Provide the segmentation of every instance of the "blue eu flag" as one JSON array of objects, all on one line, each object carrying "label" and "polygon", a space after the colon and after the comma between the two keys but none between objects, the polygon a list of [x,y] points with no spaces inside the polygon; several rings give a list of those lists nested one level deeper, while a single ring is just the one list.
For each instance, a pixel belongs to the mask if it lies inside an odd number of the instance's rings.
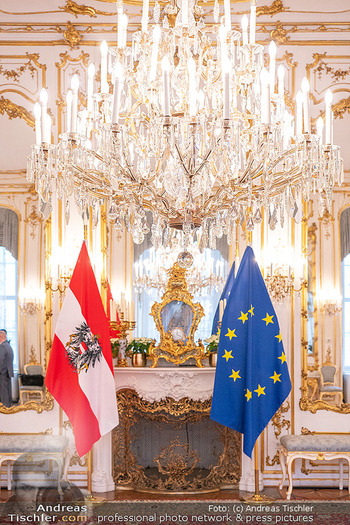
[{"label": "blue eu flag", "polygon": [[218,333],[219,323],[219,307],[220,301],[226,299],[226,302],[227,301],[231,291],[234,282],[235,276],[235,262],[233,262],[232,266],[223,290],[214,316],[212,328],[212,335],[216,334]]},{"label": "blue eu flag", "polygon": [[243,449],[245,454],[251,457],[256,440],[291,391],[291,383],[278,321],[252,248],[247,247],[243,257],[227,303],[222,321],[211,413],[212,419],[243,434],[244,438]]}]

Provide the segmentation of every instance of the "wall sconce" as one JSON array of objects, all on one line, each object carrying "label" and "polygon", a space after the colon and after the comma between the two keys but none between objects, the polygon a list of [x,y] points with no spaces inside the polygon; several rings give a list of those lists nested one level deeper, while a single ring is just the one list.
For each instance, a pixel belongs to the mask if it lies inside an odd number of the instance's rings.
[{"label": "wall sconce", "polygon": [[335,288],[329,287],[325,287],[327,288],[322,288],[318,290],[317,295],[317,301],[318,307],[323,314],[330,316],[338,315],[342,310],[342,297],[339,291]]},{"label": "wall sconce", "polygon": [[304,266],[305,262],[304,257],[297,257],[293,249],[282,245],[281,240],[277,244],[264,250],[263,256],[264,264],[264,278],[266,286],[272,300],[281,303],[286,299],[290,297],[293,291],[301,291],[296,289],[304,283]]},{"label": "wall sconce", "polygon": [[23,288],[19,293],[19,305],[21,312],[26,314],[33,315],[38,312],[43,308],[44,304],[44,298],[45,300],[44,294],[41,289],[27,288]]}]

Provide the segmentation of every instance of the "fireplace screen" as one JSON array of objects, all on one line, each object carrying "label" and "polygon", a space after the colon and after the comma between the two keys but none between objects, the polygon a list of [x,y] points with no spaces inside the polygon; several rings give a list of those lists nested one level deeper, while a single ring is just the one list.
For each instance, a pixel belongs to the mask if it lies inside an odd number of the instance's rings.
[{"label": "fireplace screen", "polygon": [[120,425],[113,430],[114,477],[117,487],[138,490],[184,492],[211,491],[216,489],[237,487],[240,474],[241,447],[239,434],[210,420],[209,416],[211,400],[201,402],[184,398],[178,401],[171,398],[167,398],[158,402],[149,402],[142,399],[132,390],[118,391],[118,406],[120,417]]}]

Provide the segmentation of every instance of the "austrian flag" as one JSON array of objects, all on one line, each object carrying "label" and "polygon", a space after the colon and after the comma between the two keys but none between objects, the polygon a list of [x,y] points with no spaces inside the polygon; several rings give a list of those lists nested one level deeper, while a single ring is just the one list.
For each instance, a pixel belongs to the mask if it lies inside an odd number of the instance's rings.
[{"label": "austrian flag", "polygon": [[99,438],[114,428],[118,423],[118,418],[108,320],[105,313],[85,242],[84,241],[58,318],[45,382],[48,389],[67,415],[73,427],[77,452],[81,457],[88,452]]}]

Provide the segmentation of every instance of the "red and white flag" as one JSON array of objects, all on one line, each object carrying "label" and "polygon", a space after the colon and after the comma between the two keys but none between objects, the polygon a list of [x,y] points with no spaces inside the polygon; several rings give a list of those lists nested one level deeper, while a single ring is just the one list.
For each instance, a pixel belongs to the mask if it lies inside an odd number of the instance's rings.
[{"label": "red and white flag", "polygon": [[73,427],[77,452],[81,457],[88,452],[99,438],[114,428],[118,423],[118,417],[108,321],[105,313],[85,242],[84,241],[57,321],[56,329],[45,381],[48,389],[67,415]]}]

